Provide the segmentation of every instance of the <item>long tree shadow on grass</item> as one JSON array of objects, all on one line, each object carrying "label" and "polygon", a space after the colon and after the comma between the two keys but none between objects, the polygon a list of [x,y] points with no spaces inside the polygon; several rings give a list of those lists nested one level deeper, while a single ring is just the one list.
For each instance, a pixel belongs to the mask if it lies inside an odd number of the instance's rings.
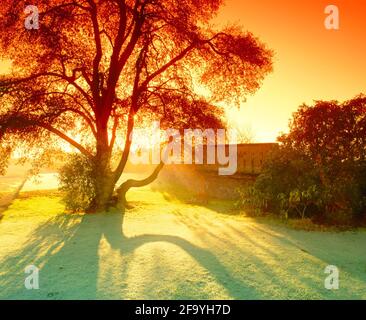
[{"label": "long tree shadow on grass", "polygon": [[[233,267],[241,266],[244,272],[239,272],[239,283],[247,283],[251,273],[255,276],[255,286],[261,293],[262,298],[277,298],[286,299],[290,298],[303,299],[364,299],[366,295],[366,288],[362,285],[366,282],[364,246],[354,248],[354,243],[366,243],[366,234],[348,234],[344,240],[343,234],[321,233],[313,233],[276,227],[266,224],[261,224],[248,221],[244,224],[235,223],[236,220],[224,219],[217,221],[203,215],[191,215],[190,219],[186,219],[183,214],[177,214],[177,219],[184,224],[198,237],[205,243],[210,243],[219,247],[224,251],[230,252]],[[337,265],[341,270],[341,285],[340,290],[331,291],[324,288],[324,270],[327,265]],[[215,231],[219,227],[220,237]]]},{"label": "long tree shadow on grass", "polygon": [[[201,247],[182,237],[171,234],[139,234],[135,236],[126,236],[123,231],[123,212],[115,212],[93,215],[59,215],[38,227],[21,249],[0,260],[0,299],[76,299],[115,298],[160,298],[159,293],[155,289],[167,281],[158,269],[168,264],[167,272],[175,273],[176,285],[186,285],[187,290],[166,292],[164,297],[179,298],[216,298],[209,292],[194,286],[198,283],[189,282],[191,273],[182,271],[179,265],[183,261],[191,266],[187,256],[178,262],[175,258],[173,251],[169,251],[169,261],[164,260],[156,246],[148,248],[141,254],[140,250],[145,244],[158,243],[166,243],[186,253],[233,299],[253,299],[272,298],[352,298],[361,299],[365,297],[360,288],[356,290],[352,284],[357,274],[354,266],[341,265],[348,262],[335,255],[335,246],[331,253],[323,252],[318,245],[316,235],[293,231],[287,232],[256,224],[235,225],[233,220],[214,221],[208,217],[174,213],[178,224],[185,225],[200,243],[207,243],[210,249]],[[334,293],[324,290],[323,283],[324,278],[323,267],[334,262],[344,270],[349,271],[352,278],[350,284]],[[28,290],[24,289],[25,267],[32,264],[40,268],[40,290]],[[152,270],[157,273],[150,279],[150,274],[142,280],[136,275],[139,290],[132,292],[136,287],[129,286],[131,274],[136,271],[131,266],[138,255],[143,259],[138,261],[140,270],[147,273]],[[113,264],[106,271],[105,267],[110,261],[109,256],[114,254],[120,256],[119,265]],[[331,243],[335,241],[332,234],[323,234],[322,240]],[[146,252],[154,254],[154,259],[144,261]],[[344,242],[343,252],[353,243]],[[288,255],[295,257],[288,261],[284,260]],[[101,253],[106,245],[112,247]],[[361,277],[356,286],[363,281],[366,277]],[[124,228],[131,228],[128,222]],[[359,236],[358,241],[366,238]],[[350,263],[353,256],[350,252]]]},{"label": "long tree shadow on grass", "polygon": [[[100,259],[99,254],[101,239],[105,239],[112,249],[119,251],[121,255],[134,254],[135,250],[147,243],[164,242],[174,245],[188,253],[199,265],[206,269],[219,285],[223,286],[232,299],[239,299],[250,293],[251,298],[259,298],[254,288],[245,287],[227,270],[216,256],[208,250],[195,245],[181,237],[173,235],[146,234],[129,237],[125,236],[122,230],[124,213],[118,211],[104,214],[78,216],[74,215],[60,215],[37,228],[22,249],[0,261],[1,268],[0,273],[0,299],[94,299],[100,297],[98,293],[98,278],[100,274]],[[27,265],[34,265],[40,268],[40,290],[26,290],[23,283],[26,276],[23,271]],[[126,278],[128,273],[128,262],[120,266],[119,276]],[[174,257],[170,262],[174,268]],[[114,292],[123,288],[113,288]],[[211,298],[203,293],[202,297]],[[102,298],[108,298],[107,294]],[[183,298],[190,298],[188,295]],[[158,281],[155,286],[159,285]]]}]

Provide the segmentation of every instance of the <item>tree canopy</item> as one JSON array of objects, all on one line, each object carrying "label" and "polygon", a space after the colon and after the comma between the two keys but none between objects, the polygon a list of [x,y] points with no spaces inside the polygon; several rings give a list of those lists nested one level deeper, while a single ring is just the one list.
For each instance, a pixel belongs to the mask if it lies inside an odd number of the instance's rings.
[{"label": "tree canopy", "polygon": [[279,141],[286,145],[303,152],[312,158],[315,162],[326,164],[333,162],[339,163],[347,161],[366,161],[366,95],[359,95],[359,96],[341,103],[337,101],[316,101],[313,106],[303,105],[295,112],[290,123],[290,133],[280,136]]}]

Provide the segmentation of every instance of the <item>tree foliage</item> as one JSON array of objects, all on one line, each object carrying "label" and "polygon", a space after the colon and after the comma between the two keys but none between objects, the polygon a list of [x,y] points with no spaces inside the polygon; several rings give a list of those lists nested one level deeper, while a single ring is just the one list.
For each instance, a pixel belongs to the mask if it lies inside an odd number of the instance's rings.
[{"label": "tree foliage", "polygon": [[95,178],[96,174],[94,164],[82,154],[72,154],[65,165],[61,168],[59,177],[60,183],[60,190],[64,192],[64,200],[66,205],[66,209],[74,212],[78,211],[82,211],[89,208],[92,208],[96,193],[95,184]]},{"label": "tree foliage", "polygon": [[258,177],[252,192],[258,199],[264,199],[266,206],[262,206],[261,210],[268,210],[286,217],[312,217],[322,222],[343,223],[349,223],[360,219],[366,215],[366,156],[366,98],[363,94],[341,104],[336,101],[318,101],[312,106],[303,105],[295,112],[291,121],[289,133],[279,137],[280,145],[267,160],[264,166],[262,174]]},{"label": "tree foliage", "polygon": [[302,152],[310,157],[315,162],[319,165],[329,166],[334,162],[337,166],[339,162],[356,161],[364,161],[366,158],[366,96],[360,95],[353,99],[340,103],[336,101],[316,101],[314,106],[302,105],[294,115],[290,123],[290,133],[279,137],[279,141],[284,144]]}]

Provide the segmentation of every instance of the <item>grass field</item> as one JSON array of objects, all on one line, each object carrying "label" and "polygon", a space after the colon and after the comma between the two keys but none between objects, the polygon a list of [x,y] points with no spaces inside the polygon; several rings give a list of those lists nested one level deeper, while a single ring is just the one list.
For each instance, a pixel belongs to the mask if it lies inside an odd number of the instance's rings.
[{"label": "grass field", "polygon": [[[27,182],[24,190],[5,212],[0,224],[0,299],[366,299],[366,231],[344,232],[310,232],[295,230],[264,220],[255,220],[235,213],[230,202],[219,201],[211,202],[204,206],[184,203],[168,194],[155,191],[149,187],[132,191],[128,197],[135,208],[125,212],[115,210],[108,213],[94,215],[66,214],[59,194],[54,191],[34,191],[55,185],[54,177],[45,175],[41,184],[36,187],[33,182]],[[326,265],[336,265],[340,271],[340,290],[328,291],[324,287]],[[40,289],[28,290],[24,288],[25,267],[29,265],[36,265],[40,270]],[[21,182],[21,174],[13,178]]]}]

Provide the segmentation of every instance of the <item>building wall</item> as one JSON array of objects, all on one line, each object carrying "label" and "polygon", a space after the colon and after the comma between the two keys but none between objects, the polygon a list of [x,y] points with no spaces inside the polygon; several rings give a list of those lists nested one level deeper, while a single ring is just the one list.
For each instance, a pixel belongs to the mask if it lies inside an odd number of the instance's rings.
[{"label": "building wall", "polygon": [[261,172],[263,164],[268,154],[278,144],[272,143],[259,143],[255,144],[244,144],[238,145],[238,155],[237,159],[238,163],[238,173],[253,174],[257,174]]},{"label": "building wall", "polygon": [[[278,145],[275,143],[254,143],[250,144],[237,144],[237,174],[260,174],[265,160],[269,153],[272,149]],[[205,151],[204,156],[204,165],[196,165],[198,170],[209,171],[217,171],[219,166],[218,164],[212,165],[207,165],[207,155]],[[226,145],[226,154],[229,155],[228,147]]]},{"label": "building wall", "polygon": [[[270,151],[278,145],[275,143],[254,143],[250,144],[237,144],[237,171],[236,175],[251,174],[257,174],[261,173],[263,164]],[[192,153],[193,163],[192,165],[186,164],[177,164],[167,165],[165,166],[174,168],[185,167],[198,171],[207,172],[214,174],[218,174],[218,169],[223,166],[218,163],[217,156],[217,148],[215,148],[216,158],[216,164],[207,164],[207,146],[203,146],[203,164],[195,163],[196,159],[194,159],[194,147]],[[135,165],[128,162],[127,169],[134,172],[149,170],[153,170],[155,166],[151,164],[143,165]],[[226,155],[229,155],[229,146],[226,144]]]}]

